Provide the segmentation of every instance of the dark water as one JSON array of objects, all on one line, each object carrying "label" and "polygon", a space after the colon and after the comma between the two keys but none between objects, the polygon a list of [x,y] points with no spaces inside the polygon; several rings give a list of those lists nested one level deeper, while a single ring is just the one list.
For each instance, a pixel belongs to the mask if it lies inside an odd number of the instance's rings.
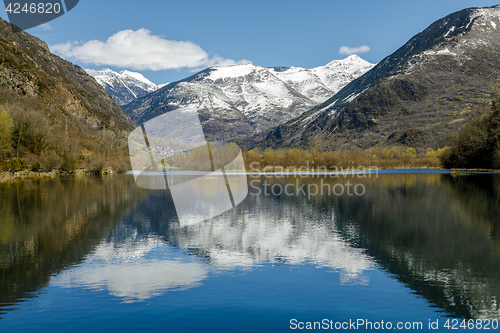
[{"label": "dark water", "polygon": [[[459,331],[500,331],[500,175],[384,174],[370,177],[250,177],[250,196],[238,208],[205,222],[184,226],[179,223],[169,193],[160,191],[144,191],[135,186],[132,176],[69,178],[0,185],[0,332],[45,331],[47,332],[159,331],[159,332],[286,332],[318,321],[325,329],[359,320],[360,326],[350,331],[371,332],[382,322],[391,324],[394,331],[419,332],[419,331],[451,331],[444,324],[454,325]],[[489,319],[489,329],[461,329],[462,319]],[[416,325],[407,329],[395,330],[397,323]],[[438,330],[429,329],[429,323],[437,323]]]}]

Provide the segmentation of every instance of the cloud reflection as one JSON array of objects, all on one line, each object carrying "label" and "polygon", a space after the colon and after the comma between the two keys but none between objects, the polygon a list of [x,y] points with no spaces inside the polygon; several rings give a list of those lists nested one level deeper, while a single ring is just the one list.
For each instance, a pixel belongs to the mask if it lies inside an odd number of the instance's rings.
[{"label": "cloud reflection", "polygon": [[314,265],[338,274],[341,284],[358,284],[365,285],[369,283],[368,271],[374,269],[374,260],[362,249],[354,246],[343,238],[338,230],[335,214],[321,210],[311,204],[293,201],[263,200],[259,197],[253,202],[242,205],[215,218],[196,224],[184,224],[173,218],[167,218],[170,206],[163,196],[151,197],[138,207],[93,253],[82,265],[61,274],[52,280],[55,285],[66,287],[82,287],[109,291],[110,294],[128,301],[143,301],[172,290],[181,290],[198,286],[211,272],[215,273],[224,271],[249,270],[257,266],[273,264],[298,265]]},{"label": "cloud reflection", "polygon": [[167,260],[147,258],[147,254],[158,246],[166,246],[155,239],[148,239],[140,244],[135,244],[130,237],[125,243],[117,247],[112,243],[102,243],[84,264],[64,272],[53,278],[51,282],[53,285],[67,288],[80,287],[98,290],[107,290],[110,295],[121,298],[126,302],[144,301],[172,290],[184,290],[198,286],[207,277],[207,269],[199,262],[187,262],[179,260]]},{"label": "cloud reflection", "polygon": [[334,223],[326,224],[315,223],[316,220],[303,220],[298,224],[291,219],[275,219],[263,211],[259,214],[246,214],[244,223],[237,223],[226,215],[200,224],[189,226],[186,232],[177,234],[176,242],[182,247],[189,248],[195,247],[200,250],[210,258],[211,265],[221,269],[248,268],[259,264],[283,262],[293,265],[312,263],[320,267],[329,268],[339,273],[342,284],[368,284],[368,278],[365,273],[373,267],[373,260],[360,249],[352,247],[348,242],[344,241],[333,228]]}]

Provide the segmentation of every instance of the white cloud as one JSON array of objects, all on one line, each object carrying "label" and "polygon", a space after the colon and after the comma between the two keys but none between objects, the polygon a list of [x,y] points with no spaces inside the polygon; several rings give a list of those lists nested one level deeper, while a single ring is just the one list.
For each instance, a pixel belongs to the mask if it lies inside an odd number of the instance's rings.
[{"label": "white cloud", "polygon": [[153,35],[148,29],[140,29],[136,31],[130,30],[120,31],[110,37],[106,41],[92,40],[84,43],[70,42],[50,46],[51,51],[67,58],[89,64],[113,66],[137,70],[151,70],[156,71],[173,69],[206,67],[216,65],[232,65],[250,62],[246,60],[236,61],[215,56],[210,57],[201,47],[191,42],[169,40],[157,35]]},{"label": "white cloud", "polygon": [[348,55],[355,54],[365,53],[370,51],[370,47],[366,45],[361,45],[363,46],[356,47],[352,47],[344,46],[340,47],[339,53]]}]

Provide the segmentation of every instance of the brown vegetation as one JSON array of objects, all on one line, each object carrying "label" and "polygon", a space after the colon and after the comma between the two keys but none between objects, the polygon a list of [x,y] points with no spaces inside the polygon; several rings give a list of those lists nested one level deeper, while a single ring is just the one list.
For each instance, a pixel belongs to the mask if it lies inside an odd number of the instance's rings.
[{"label": "brown vegetation", "polygon": [[84,168],[98,173],[103,169],[112,169],[117,172],[128,170],[127,144],[126,140],[128,132],[124,131],[112,131],[105,128],[99,129],[90,127],[84,120],[68,114],[63,119],[56,107],[45,104],[36,96],[20,96],[14,92],[4,88],[0,88],[0,171],[16,172],[26,170],[50,172],[56,170],[71,172],[79,168]]},{"label": "brown vegetation", "polygon": [[45,43],[10,24],[0,19],[0,171],[16,172],[27,169],[38,172],[48,172],[55,170],[70,173],[76,169],[84,167],[94,170],[105,168],[113,168],[124,170],[123,161],[126,157],[128,132],[135,127],[130,119],[100,85],[81,68],[52,54]]},{"label": "brown vegetation", "polygon": [[321,152],[315,149],[300,149],[296,148],[275,150],[269,149],[262,151],[255,149],[243,152],[248,171],[268,171],[299,170],[312,170],[333,171],[350,168],[375,168],[380,169],[403,168],[435,168],[440,167],[440,162],[438,157],[441,152],[432,150],[417,152],[414,148],[410,148],[403,146],[395,146],[393,147],[350,150],[328,151]]},{"label": "brown vegetation", "polygon": [[[312,148],[305,149],[299,148],[278,149],[274,150],[269,148],[263,151],[257,148],[250,150],[243,150],[242,154],[246,165],[246,170],[255,172],[262,171],[270,172],[279,171],[307,171],[311,170],[326,171],[335,171],[355,168],[376,169],[407,168],[436,168],[441,167],[439,156],[445,150],[418,150],[414,148],[399,145],[392,147],[350,150],[322,151]],[[212,169],[220,169],[227,166],[235,159],[240,150],[236,144],[215,144],[211,143],[208,150],[205,146],[176,154],[158,162],[159,165],[178,168],[184,170],[212,171]]]}]

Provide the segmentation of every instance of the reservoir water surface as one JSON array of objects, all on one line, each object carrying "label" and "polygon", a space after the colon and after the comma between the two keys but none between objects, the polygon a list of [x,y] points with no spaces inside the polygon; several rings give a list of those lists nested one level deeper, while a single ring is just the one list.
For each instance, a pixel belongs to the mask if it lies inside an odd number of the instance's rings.
[{"label": "reservoir water surface", "polygon": [[[139,189],[130,175],[98,177],[65,177],[0,185],[0,331],[5,332],[113,332],[130,331],[175,332],[287,332],[305,329],[370,332],[379,327],[403,332],[450,331],[454,323],[458,331],[479,331],[499,331],[500,305],[500,174],[495,174],[381,173],[370,177],[349,176],[249,175],[249,195],[238,207],[212,219],[189,225],[179,223],[170,193]],[[463,320],[485,320],[482,326],[461,327]],[[347,182],[358,188],[356,193],[347,191]]]}]

